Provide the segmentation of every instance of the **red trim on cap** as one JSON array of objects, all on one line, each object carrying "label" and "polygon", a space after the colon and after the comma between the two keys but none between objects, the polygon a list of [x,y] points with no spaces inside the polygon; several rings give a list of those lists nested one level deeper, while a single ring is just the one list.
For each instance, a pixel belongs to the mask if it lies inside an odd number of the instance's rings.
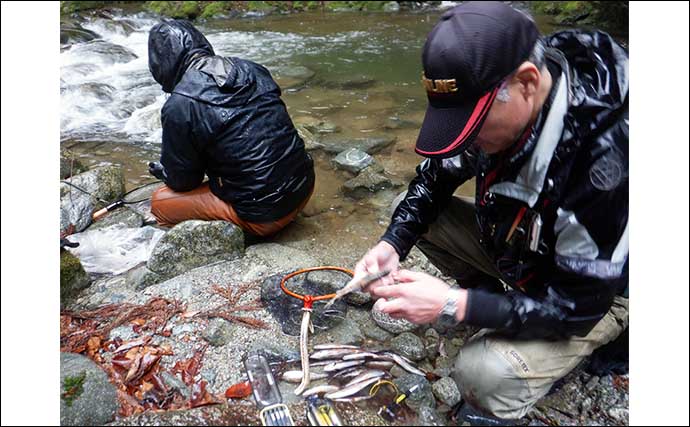
[{"label": "red trim on cap", "polygon": [[462,144],[475,129],[478,124],[488,112],[489,108],[487,108],[493,101],[498,91],[498,87],[480,98],[477,103],[468,121],[459,136],[447,147],[442,150],[434,152],[429,152],[421,150],[417,147],[415,151],[424,155],[434,155],[443,154],[455,149],[458,145]]}]

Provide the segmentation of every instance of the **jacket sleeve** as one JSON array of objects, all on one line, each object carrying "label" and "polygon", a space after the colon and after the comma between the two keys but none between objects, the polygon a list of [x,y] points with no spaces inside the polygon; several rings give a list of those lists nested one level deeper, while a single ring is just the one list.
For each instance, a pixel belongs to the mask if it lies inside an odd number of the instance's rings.
[{"label": "jacket sleeve", "polygon": [[558,209],[554,229],[555,236],[554,267],[543,294],[537,298],[515,291],[500,295],[477,290],[469,290],[465,322],[475,326],[499,329],[526,338],[549,338],[562,339],[573,335],[585,336],[608,312],[616,295],[627,289],[628,279],[628,155],[627,150],[628,124],[627,111],[620,120],[600,134],[596,148],[585,154],[589,167],[567,184],[566,193]]},{"label": "jacket sleeve", "polygon": [[182,192],[191,190],[197,187],[202,183],[205,172],[205,162],[199,149],[193,128],[195,121],[193,116],[195,110],[191,101],[173,94],[168,100],[161,111],[162,133],[162,140],[161,163],[164,167],[166,172],[166,185],[175,191]]},{"label": "jacket sleeve", "polygon": [[442,209],[446,207],[457,187],[474,176],[476,158],[474,152],[469,150],[458,156],[447,159],[426,159],[416,169],[417,175],[409,184],[407,193],[394,212],[389,226],[381,239],[391,244],[403,261],[420,236],[428,230],[428,225],[434,222]]}]

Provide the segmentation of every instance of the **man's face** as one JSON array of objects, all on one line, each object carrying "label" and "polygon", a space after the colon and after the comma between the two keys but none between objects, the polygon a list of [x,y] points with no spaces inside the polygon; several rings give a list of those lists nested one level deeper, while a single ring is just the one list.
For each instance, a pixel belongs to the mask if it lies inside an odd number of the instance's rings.
[{"label": "man's face", "polygon": [[510,78],[505,84],[508,96],[503,100],[496,99],[493,104],[481,129],[475,141],[478,147],[487,154],[493,154],[504,150],[511,146],[519,137],[532,118],[535,105],[535,99],[540,79],[535,67],[530,63],[533,69],[526,71],[522,74],[518,73]]}]

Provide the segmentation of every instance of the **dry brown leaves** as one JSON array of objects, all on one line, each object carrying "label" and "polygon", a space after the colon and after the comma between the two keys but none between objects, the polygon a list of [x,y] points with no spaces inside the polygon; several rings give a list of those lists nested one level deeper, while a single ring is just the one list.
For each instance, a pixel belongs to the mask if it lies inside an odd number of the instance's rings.
[{"label": "dry brown leaves", "polygon": [[222,318],[231,322],[235,322],[254,329],[264,329],[268,328],[267,323],[259,319],[253,317],[241,316],[234,313],[240,312],[255,311],[263,308],[260,298],[256,298],[248,303],[240,306],[240,300],[252,287],[256,286],[256,282],[249,282],[234,287],[232,286],[223,287],[218,285],[213,286],[211,292],[219,295],[227,300],[227,305],[205,312],[198,314],[202,316],[209,318],[215,317]]},{"label": "dry brown leaves", "polygon": [[[152,344],[152,334],[166,335],[171,331],[164,329],[171,317],[185,311],[185,307],[177,301],[170,301],[160,298],[154,298],[143,305],[127,304],[113,304],[104,306],[95,310],[80,312],[63,312],[60,319],[61,335],[61,351],[83,353],[101,366],[117,389],[121,416],[128,416],[150,410],[165,410],[184,409],[218,403],[222,400],[206,391],[206,383],[195,379],[199,372],[206,346],[199,350],[188,360],[179,361],[173,369],[173,374],[179,374],[192,391],[191,396],[188,400],[177,390],[169,389],[161,377],[163,372],[160,365],[161,357],[173,355],[171,347]],[[138,338],[125,342],[118,337],[111,340],[106,340],[111,330],[126,323],[132,324],[132,329],[140,334],[149,333]]]}]

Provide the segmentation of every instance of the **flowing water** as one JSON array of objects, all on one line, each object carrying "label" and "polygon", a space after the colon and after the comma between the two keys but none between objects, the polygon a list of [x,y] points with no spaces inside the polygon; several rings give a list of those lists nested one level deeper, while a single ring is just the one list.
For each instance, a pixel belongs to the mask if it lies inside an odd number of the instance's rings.
[{"label": "flowing water", "polygon": [[[413,150],[419,126],[424,116],[426,97],[420,83],[420,56],[425,37],[442,13],[442,9],[417,12],[381,13],[324,13],[316,12],[258,17],[252,16],[212,20],[197,25],[210,41],[218,55],[243,57],[266,65],[283,88],[283,98],[295,123],[318,119],[335,125],[338,136],[349,138],[395,135],[395,143],[373,156],[394,181],[405,185],[377,193],[362,200],[349,199],[341,193],[340,186],[353,176],[333,168],[330,161],[333,156],[317,150],[312,152],[316,163],[317,182],[314,194],[303,215],[272,239],[278,242],[307,250],[321,257],[324,262],[351,267],[367,248],[376,243],[388,224],[390,203],[414,175],[414,168],[422,160]],[[86,15],[81,18],[81,26],[100,35],[98,40],[61,46],[61,145],[72,149],[87,166],[107,162],[123,164],[129,189],[150,180],[145,162],[158,159],[160,152],[160,110],[166,97],[147,70],[147,32],[157,21],[155,16],[139,13],[114,12],[111,16]],[[304,76],[295,75],[295,71],[305,72],[303,66],[312,71],[314,76],[302,83]],[[459,194],[473,195],[473,184],[469,183],[459,188]],[[543,33],[554,29],[537,19]]]}]

